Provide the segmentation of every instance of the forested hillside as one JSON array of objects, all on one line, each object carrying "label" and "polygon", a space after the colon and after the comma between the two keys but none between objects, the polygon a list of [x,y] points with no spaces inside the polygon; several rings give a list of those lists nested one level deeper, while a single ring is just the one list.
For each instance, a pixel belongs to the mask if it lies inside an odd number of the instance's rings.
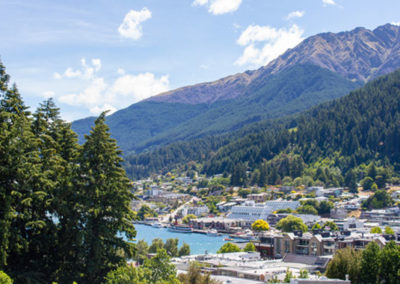
[{"label": "forested hillside", "polygon": [[[198,104],[193,104],[147,101],[140,102],[109,116],[106,121],[110,126],[113,137],[116,138],[125,153],[134,152],[140,152],[155,146],[168,144],[172,142],[198,138],[204,136],[235,131],[249,124],[266,119],[280,117],[308,109],[313,106],[342,96],[359,86],[362,83],[352,82],[328,70],[312,65],[298,65],[287,69],[278,74],[261,76],[242,90],[243,94],[236,99],[222,100],[209,104],[204,103]],[[93,122],[93,118],[73,122],[73,129],[79,133],[84,133],[88,131],[89,125]]]},{"label": "forested hillside", "polygon": [[[219,173],[232,173],[249,169],[258,171],[261,178],[254,177],[254,182],[274,184],[281,182],[286,175],[292,179],[306,175],[319,180],[323,179],[335,183],[341,183],[347,174],[361,165],[373,161],[382,166],[398,168],[400,160],[400,70],[377,79],[358,90],[352,92],[347,96],[319,106],[296,117],[283,120],[272,123],[271,129],[257,131],[242,137],[243,131],[225,138],[231,141],[222,147],[203,147],[202,140],[181,144],[178,148],[189,149],[182,160],[186,161],[191,158],[204,164],[203,171],[209,175]],[[132,173],[138,168],[145,172],[146,168],[154,170],[168,169],[180,163],[179,159],[174,158],[178,145],[174,144],[167,147],[129,159],[128,171]],[[208,141],[225,141],[219,138],[208,138]],[[153,161],[147,164],[149,160]]]},{"label": "forested hillside", "polygon": [[[184,87],[151,97],[144,101],[132,105],[111,115],[107,119],[112,135],[119,143],[125,153],[139,153],[157,146],[166,145],[173,142],[199,138],[204,136],[231,132],[255,122],[303,111],[318,104],[344,95],[359,86],[358,82],[364,82],[393,71],[400,67],[400,27],[388,23],[373,30],[361,28],[339,33],[322,33],[310,37],[261,68],[233,75],[214,81]],[[77,132],[81,143],[95,118],[88,118],[73,122],[72,128]]]}]

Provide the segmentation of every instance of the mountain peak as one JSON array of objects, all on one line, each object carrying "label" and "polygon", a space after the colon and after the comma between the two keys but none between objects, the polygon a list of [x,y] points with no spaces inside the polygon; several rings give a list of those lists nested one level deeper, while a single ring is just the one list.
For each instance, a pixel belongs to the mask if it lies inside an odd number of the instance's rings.
[{"label": "mountain peak", "polygon": [[209,104],[219,101],[233,99],[245,95],[245,88],[255,80],[259,80],[298,64],[312,64],[332,71],[350,80],[366,82],[374,78],[391,72],[400,67],[400,26],[386,24],[371,30],[362,27],[358,27],[350,31],[335,33],[329,32],[317,34],[306,39],[294,48],[290,49],[267,65],[257,70],[244,72],[223,78],[219,80],[180,88],[147,99],[147,101],[192,104]]},{"label": "mountain peak", "polygon": [[336,33],[323,33],[312,36],[306,39],[294,48],[287,51],[282,55],[257,71],[260,72],[274,74],[294,65],[307,63],[317,65],[337,73],[351,80],[358,81],[367,81],[378,76],[391,72],[400,66],[400,27],[391,24],[387,24],[379,27],[372,31],[363,27],[357,27],[351,31]]}]

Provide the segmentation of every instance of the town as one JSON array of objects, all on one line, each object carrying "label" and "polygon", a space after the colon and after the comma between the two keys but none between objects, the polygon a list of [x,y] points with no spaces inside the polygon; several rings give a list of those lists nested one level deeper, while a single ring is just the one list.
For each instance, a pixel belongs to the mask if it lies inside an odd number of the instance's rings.
[{"label": "town", "polygon": [[[364,190],[360,185],[358,193],[353,193],[345,188],[325,188],[321,186],[297,187],[290,185],[259,187],[255,186],[246,188],[229,186],[227,179],[220,175],[209,177],[176,177],[169,173],[164,176],[158,176],[153,179],[139,180],[133,183],[137,199],[131,202],[132,210],[137,212],[137,223],[182,233],[203,234],[210,236],[228,236],[223,240],[238,247],[239,251],[228,253],[207,253],[174,258],[173,262],[179,271],[186,271],[194,260],[201,264],[203,271],[226,283],[263,283],[277,281],[288,281],[288,271],[292,277],[291,283],[351,283],[347,280],[327,279],[323,274],[338,249],[349,248],[364,250],[370,242],[374,242],[382,249],[390,240],[400,244],[400,208],[396,205],[400,200],[400,188],[393,185],[387,185],[384,190]],[[254,249],[249,251],[244,248],[250,243],[254,245]],[[306,271],[307,279],[301,279]]]}]

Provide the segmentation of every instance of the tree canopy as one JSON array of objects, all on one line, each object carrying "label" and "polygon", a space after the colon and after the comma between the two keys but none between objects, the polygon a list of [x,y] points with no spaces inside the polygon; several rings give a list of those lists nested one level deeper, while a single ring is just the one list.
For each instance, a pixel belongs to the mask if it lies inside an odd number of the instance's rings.
[{"label": "tree canopy", "polygon": [[305,232],[308,230],[307,226],[304,224],[301,218],[293,216],[294,215],[288,215],[288,216],[282,219],[277,223],[276,228],[285,232],[292,232],[298,230]]}]

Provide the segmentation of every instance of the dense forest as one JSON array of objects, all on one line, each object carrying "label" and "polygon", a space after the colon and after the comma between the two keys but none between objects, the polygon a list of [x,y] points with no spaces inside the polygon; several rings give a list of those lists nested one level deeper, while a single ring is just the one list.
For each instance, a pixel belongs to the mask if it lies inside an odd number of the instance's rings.
[{"label": "dense forest", "polygon": [[71,129],[70,124],[60,119],[58,110],[51,99],[46,101],[32,114],[27,109],[16,86],[8,86],[9,77],[6,73],[4,67],[0,62],[0,264],[0,275],[4,271],[17,283],[71,283],[75,281],[82,283],[101,283],[109,272],[126,264],[126,260],[134,254],[134,245],[126,240],[134,238],[136,233],[132,222],[134,215],[130,208],[130,202],[133,196],[131,192],[131,184],[121,165],[122,159],[115,140],[111,139],[105,120],[104,113],[97,118],[91,131],[82,147],[77,142],[77,136]]},{"label": "dense forest", "polygon": [[[294,179],[301,177],[309,177],[327,184],[336,185],[358,181],[363,177],[361,169],[372,162],[381,168],[385,177],[399,168],[400,134],[400,70],[373,81],[344,97],[321,105],[295,117],[266,122],[264,126],[259,122],[260,128],[250,127],[254,132],[245,133],[243,130],[230,135],[212,137],[174,144],[141,155],[128,157],[127,171],[131,174],[136,171],[137,176],[170,169],[190,160],[202,163],[204,173],[210,175],[219,173],[238,174],[250,169],[261,178],[253,177],[253,182],[260,184],[280,184],[285,176]],[[234,177],[240,184],[244,179]]]}]

